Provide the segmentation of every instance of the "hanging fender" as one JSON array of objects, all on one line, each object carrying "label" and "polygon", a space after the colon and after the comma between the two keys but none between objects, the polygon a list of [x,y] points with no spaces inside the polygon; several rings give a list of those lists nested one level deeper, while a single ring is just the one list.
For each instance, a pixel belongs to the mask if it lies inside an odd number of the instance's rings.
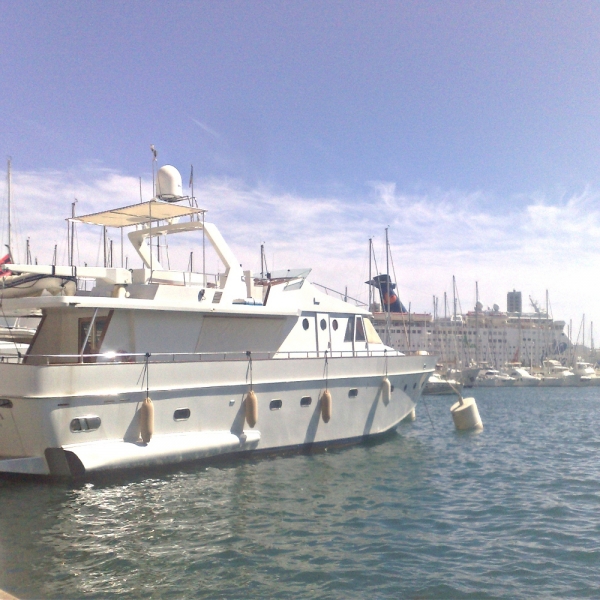
[{"label": "hanging fender", "polygon": [[384,377],[382,381],[381,387],[382,393],[382,399],[384,404],[387,405],[389,404],[391,397],[391,384],[388,378]]},{"label": "hanging fender", "polygon": [[150,441],[154,431],[154,410],[152,402],[150,398],[146,397],[140,409],[140,435],[144,443],[148,444]]},{"label": "hanging fender", "polygon": [[324,422],[327,423],[330,421],[332,413],[332,397],[330,391],[327,389],[325,389],[322,394],[320,398],[320,408],[322,417]]},{"label": "hanging fender", "polygon": [[258,418],[258,406],[257,397],[254,391],[250,390],[246,396],[244,401],[245,405],[245,417],[248,424],[251,429],[256,425]]}]

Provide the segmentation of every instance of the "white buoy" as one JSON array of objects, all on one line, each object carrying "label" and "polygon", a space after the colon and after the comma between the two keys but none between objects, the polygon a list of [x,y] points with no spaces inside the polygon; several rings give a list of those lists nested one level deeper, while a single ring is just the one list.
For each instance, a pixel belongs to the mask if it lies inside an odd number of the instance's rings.
[{"label": "white buoy", "polygon": [[321,414],[324,422],[328,423],[331,417],[332,413],[332,397],[330,392],[326,389],[322,394],[320,400],[320,404]]},{"label": "white buoy", "polygon": [[483,426],[476,403],[475,399],[471,397],[467,398],[463,398],[459,396],[459,400],[450,408],[456,429],[460,430],[483,429]]},{"label": "white buoy", "polygon": [[382,391],[382,398],[383,402],[386,406],[389,404],[391,397],[391,384],[388,378],[384,377],[382,381],[381,387]]},{"label": "white buoy", "polygon": [[258,406],[257,397],[254,391],[250,390],[246,396],[245,401],[245,417],[248,424],[251,429],[256,425],[258,417]]},{"label": "white buoy", "polygon": [[149,443],[153,434],[154,428],[154,408],[151,400],[148,396],[142,404],[140,410],[140,436],[145,444]]}]

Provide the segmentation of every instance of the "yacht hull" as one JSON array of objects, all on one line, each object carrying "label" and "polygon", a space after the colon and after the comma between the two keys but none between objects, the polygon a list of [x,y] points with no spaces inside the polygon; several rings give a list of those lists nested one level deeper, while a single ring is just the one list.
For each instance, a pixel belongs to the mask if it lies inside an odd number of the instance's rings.
[{"label": "yacht hull", "polygon": [[[328,358],[320,358],[246,360],[227,360],[180,362],[150,362],[146,373],[142,363],[112,363],[48,365],[0,364],[0,472],[60,476],[83,476],[109,470],[165,465],[220,456],[279,450],[360,440],[391,430],[413,409],[435,364],[435,358],[427,356],[377,356]],[[154,410],[152,439],[145,445],[140,439],[141,406],[147,395],[151,398]],[[258,420],[252,428],[247,421],[244,398],[251,388],[257,396]],[[326,387],[332,395],[331,418],[327,423],[323,420],[319,399]],[[389,399],[382,394],[382,383],[386,373],[393,389]]]}]

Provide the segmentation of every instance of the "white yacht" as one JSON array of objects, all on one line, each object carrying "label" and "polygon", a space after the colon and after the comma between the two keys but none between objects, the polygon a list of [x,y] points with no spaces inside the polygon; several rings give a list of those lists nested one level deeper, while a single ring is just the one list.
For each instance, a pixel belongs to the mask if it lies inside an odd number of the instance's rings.
[{"label": "white yacht", "polygon": [[[79,286],[72,295],[1,299],[5,314],[43,315],[27,351],[0,363],[0,472],[76,477],[101,471],[170,464],[225,455],[244,455],[359,441],[391,430],[413,409],[436,362],[434,355],[407,356],[383,344],[370,321],[368,311],[322,293],[307,280],[308,269],[255,277],[243,269],[214,224],[204,222],[204,212],[182,195],[180,173],[168,166],[158,170],[158,197],[138,204],[79,217],[75,221],[104,227],[131,228],[127,236],[142,260],[142,268],[6,265],[12,272],[76,278]],[[213,284],[205,273],[165,269],[153,248],[152,239],[195,231],[213,247],[225,268]],[[83,290],[82,281],[94,280],[92,291]]]},{"label": "white yacht", "polygon": [[562,386],[573,387],[579,384],[578,379],[568,367],[562,365],[560,361],[552,359],[543,360],[543,365],[540,385],[553,387]]},{"label": "white yacht", "polygon": [[515,385],[516,381],[513,377],[494,369],[490,369],[481,372],[476,379],[475,383],[475,387],[507,387]]},{"label": "white yacht", "polygon": [[514,385],[517,387],[525,387],[538,386],[541,381],[541,377],[533,376],[526,368],[519,366],[515,366],[511,368],[508,374],[515,380]]},{"label": "white yacht", "polygon": [[600,377],[596,373],[591,363],[584,362],[581,358],[578,358],[573,368],[573,373],[577,380],[579,386],[588,386],[586,385],[595,386],[600,385]]}]

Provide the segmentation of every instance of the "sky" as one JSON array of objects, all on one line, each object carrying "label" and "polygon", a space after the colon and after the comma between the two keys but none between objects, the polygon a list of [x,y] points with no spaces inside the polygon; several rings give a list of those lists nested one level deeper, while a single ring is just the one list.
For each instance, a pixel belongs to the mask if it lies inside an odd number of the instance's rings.
[{"label": "sky", "polygon": [[[506,292],[515,288],[544,307],[547,289],[553,317],[572,322],[576,336],[584,313],[587,323],[600,318],[597,275],[600,271],[600,4],[596,2],[460,2],[318,1],[68,2],[0,2],[0,154],[12,157],[15,254],[23,259],[26,238],[40,262],[50,262],[55,243],[59,262],[66,261],[66,223],[74,199],[78,215],[140,200],[140,177],[144,200],[152,197],[151,143],[158,149],[158,166],[171,163],[181,171],[186,189],[193,164],[195,193],[209,220],[218,225],[245,267],[259,271],[259,247],[264,242],[270,268],[313,267],[311,279],[362,300],[367,299],[368,239],[373,238],[380,269],[384,262],[384,229],[388,226],[394,269],[402,300],[413,312],[432,311],[433,296],[451,295],[454,274],[463,310],[474,307],[476,281],[482,305],[506,307]],[[79,260],[95,265],[99,259],[98,232],[80,227],[77,234]],[[0,236],[6,244],[6,166],[2,165]],[[186,241],[178,257],[183,269],[194,241]]]}]

